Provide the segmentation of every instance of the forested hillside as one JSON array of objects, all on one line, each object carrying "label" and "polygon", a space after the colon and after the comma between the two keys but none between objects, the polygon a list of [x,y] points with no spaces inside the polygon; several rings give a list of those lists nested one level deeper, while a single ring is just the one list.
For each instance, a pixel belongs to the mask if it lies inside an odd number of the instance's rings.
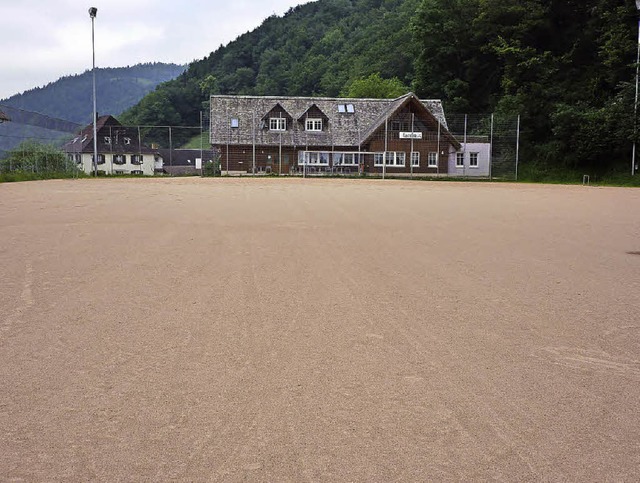
[{"label": "forested hillside", "polygon": [[545,167],[605,169],[628,165],[634,130],[633,111],[637,31],[635,2],[630,0],[321,0],[291,9],[284,17],[270,17],[257,29],[216,50],[208,57],[192,64],[177,80],[166,82],[124,115],[128,123],[173,125],[196,124],[209,94],[314,95],[336,96],[349,91],[353,81],[374,74],[410,87],[423,97],[444,99],[446,112],[496,112],[522,116],[522,161]]},{"label": "forested hillside", "polygon": [[211,93],[232,94],[287,95],[322,95],[337,96],[354,80],[377,72],[384,78],[397,77],[407,85],[413,81],[416,52],[410,27],[420,0],[321,0],[290,9],[284,17],[271,16],[260,27],[241,36],[226,46],[218,49],[205,59],[191,64],[188,70],[177,79],[162,86],[127,113],[126,120],[130,122],[168,124],[198,124],[200,109]]},{"label": "forested hillside", "polygon": [[[160,63],[147,63],[129,67],[115,68],[96,68],[97,112],[118,115],[135,104],[161,83],[175,78],[185,70],[186,66]],[[87,71],[82,74],[63,77],[43,87],[33,89],[0,101],[3,105],[39,113],[84,125],[91,122],[93,105],[92,100],[92,71]]]},{"label": "forested hillside", "polygon": [[495,111],[522,114],[524,160],[545,167],[606,169],[615,165],[629,167],[634,127],[635,64],[638,38],[636,6],[632,0],[426,0],[421,3],[414,21],[416,38],[420,52],[416,62],[415,86],[419,94],[444,98],[447,109],[459,112]]}]

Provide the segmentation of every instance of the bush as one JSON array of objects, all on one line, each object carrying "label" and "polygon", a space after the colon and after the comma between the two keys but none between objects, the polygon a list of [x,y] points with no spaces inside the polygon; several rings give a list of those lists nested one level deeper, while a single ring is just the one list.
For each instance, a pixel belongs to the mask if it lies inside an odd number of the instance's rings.
[{"label": "bush", "polygon": [[[41,179],[55,177],[65,177],[76,176],[80,171],[74,162],[70,160],[66,154],[57,147],[32,141],[26,141],[10,151],[8,156],[0,161],[0,172],[4,175],[13,173],[17,175],[21,173],[17,178],[26,179]],[[16,178],[14,175],[8,178]],[[30,175],[36,175],[35,178]]]}]

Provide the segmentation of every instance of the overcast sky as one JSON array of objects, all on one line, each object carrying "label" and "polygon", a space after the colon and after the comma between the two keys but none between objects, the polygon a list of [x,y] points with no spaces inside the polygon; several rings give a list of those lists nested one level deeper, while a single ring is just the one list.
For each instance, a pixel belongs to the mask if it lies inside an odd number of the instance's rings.
[{"label": "overcast sky", "polygon": [[0,0],[1,37],[0,44],[0,100],[32,88],[43,86],[66,75],[79,74],[92,67],[91,21],[87,10],[94,5],[98,10],[95,25],[96,67],[118,67],[148,62],[162,62],[182,64],[203,58],[221,45],[225,45],[242,34],[259,26],[265,18],[273,14],[281,16],[291,7],[309,2],[310,0],[34,0]]}]

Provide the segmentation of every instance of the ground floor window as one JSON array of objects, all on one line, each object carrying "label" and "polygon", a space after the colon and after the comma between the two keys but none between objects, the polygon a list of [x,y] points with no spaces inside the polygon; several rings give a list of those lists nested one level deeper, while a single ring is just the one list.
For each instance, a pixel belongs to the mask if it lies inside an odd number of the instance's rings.
[{"label": "ground floor window", "polygon": [[359,153],[338,152],[334,152],[332,160],[333,160],[333,166],[358,166]]},{"label": "ground floor window", "polygon": [[411,152],[411,165],[414,167],[419,167],[420,163],[420,152]]},{"label": "ground floor window", "polygon": [[122,154],[116,154],[118,155],[113,155],[113,163],[115,164],[122,165],[126,163],[126,155]]},{"label": "ground floor window", "polygon": [[77,164],[81,164],[82,160],[81,154],[68,154],[68,158],[69,160],[74,162]]},{"label": "ground floor window", "polygon": [[138,165],[144,164],[143,163],[143,155],[131,155],[131,164]]},{"label": "ground floor window", "polygon": [[474,152],[470,152],[469,157],[470,155],[469,162],[469,166],[472,167],[478,167],[478,154],[480,153]]},{"label": "ground floor window", "polygon": [[329,152],[307,151],[300,151],[298,154],[298,165],[321,166],[328,166],[330,153]]},{"label": "ground floor window", "polygon": [[[98,159],[97,164],[105,164],[106,160],[106,158],[105,154],[98,154]],[[95,157],[96,156],[92,155],[92,163],[95,162]]]},{"label": "ground floor window", "polygon": [[457,153],[456,154],[456,167],[464,167],[464,152],[459,152]]},{"label": "ground floor window", "polygon": [[428,155],[428,166],[431,167],[437,167],[437,152],[429,152]]},{"label": "ground floor window", "polygon": [[387,167],[404,167],[406,154],[405,152],[400,152],[388,151],[385,153],[377,152],[379,153],[374,153],[374,166],[383,166],[383,160]]}]

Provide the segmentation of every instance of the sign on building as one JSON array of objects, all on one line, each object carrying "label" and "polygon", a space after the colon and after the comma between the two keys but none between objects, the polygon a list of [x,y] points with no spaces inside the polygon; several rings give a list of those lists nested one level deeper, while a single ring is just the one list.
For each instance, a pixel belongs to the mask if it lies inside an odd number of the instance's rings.
[{"label": "sign on building", "polygon": [[422,139],[422,132],[400,132],[400,139]]}]

